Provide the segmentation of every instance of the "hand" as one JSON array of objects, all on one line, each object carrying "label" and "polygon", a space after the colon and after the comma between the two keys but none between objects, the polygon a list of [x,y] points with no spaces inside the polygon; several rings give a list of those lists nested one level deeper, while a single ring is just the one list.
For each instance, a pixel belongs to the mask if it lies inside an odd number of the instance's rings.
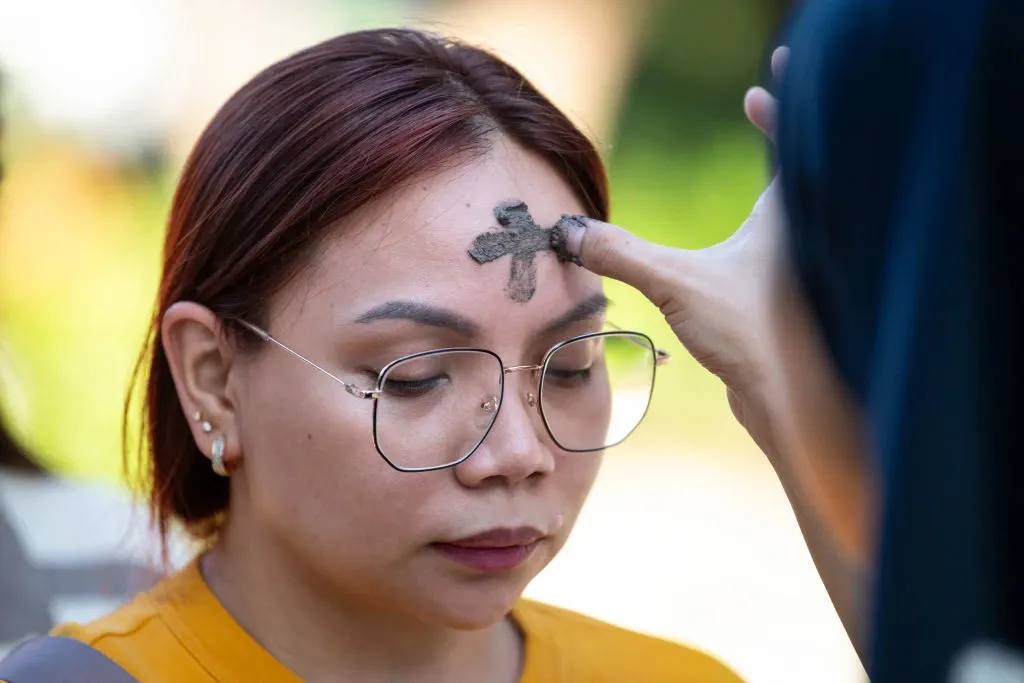
[{"label": "hand", "polygon": [[[569,236],[569,246],[588,270],[632,285],[659,307],[679,339],[696,360],[724,381],[729,390],[731,407],[743,423],[742,397],[759,391],[765,379],[766,303],[770,266],[779,242],[780,224],[776,178],[756,202],[750,215],[733,235],[720,244],[697,251],[682,250],[650,243],[620,227],[589,220],[586,229]],[[752,123],[771,137],[774,131],[776,100],[762,88],[752,88],[745,97],[744,110]],[[776,79],[782,74],[788,54],[787,48],[778,48],[772,56],[772,69]]]},{"label": "hand", "polygon": [[[567,247],[589,270],[636,287],[662,311],[674,332],[696,360],[726,383],[730,409],[770,460],[789,499],[815,565],[853,643],[863,658],[865,561],[874,491],[866,476],[848,463],[864,462],[847,452],[859,451],[858,433],[847,419],[822,422],[817,427],[833,437],[820,442],[846,444],[834,453],[818,453],[813,457],[791,437],[794,414],[790,409],[793,380],[780,369],[780,348],[798,349],[797,358],[786,357],[805,370],[800,376],[820,378],[813,391],[796,391],[803,399],[820,402],[832,418],[851,415],[849,408],[835,403],[843,393],[830,383],[824,351],[812,344],[811,322],[800,306],[778,306],[794,299],[780,295],[787,280],[780,265],[782,222],[776,177],[756,202],[750,215],[732,236],[717,245],[693,252],[649,243],[617,226],[594,221],[566,237]],[[744,109],[751,122],[770,137],[774,136],[777,101],[763,88],[752,88],[745,97]],[[772,74],[780,78],[789,52],[782,47],[772,55]],[[777,344],[780,321],[783,329],[804,331],[793,336],[805,344]]]},{"label": "hand", "polygon": [[[752,87],[746,94],[744,100],[744,111],[748,119],[758,128],[774,141],[777,102],[774,97],[763,88],[759,87]],[[784,72],[789,55],[789,49],[785,47],[778,47],[771,56],[771,69],[773,77],[776,81],[780,80]]]}]

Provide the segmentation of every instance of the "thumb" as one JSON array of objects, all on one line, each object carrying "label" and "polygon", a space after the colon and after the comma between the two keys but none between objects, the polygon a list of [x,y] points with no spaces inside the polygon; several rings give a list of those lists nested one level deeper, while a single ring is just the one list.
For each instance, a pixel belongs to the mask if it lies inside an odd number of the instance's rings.
[{"label": "thumb", "polygon": [[582,266],[597,274],[618,280],[637,289],[661,309],[674,289],[672,282],[673,264],[685,252],[650,242],[616,225],[587,218],[566,228],[565,246],[570,255],[577,257]]}]

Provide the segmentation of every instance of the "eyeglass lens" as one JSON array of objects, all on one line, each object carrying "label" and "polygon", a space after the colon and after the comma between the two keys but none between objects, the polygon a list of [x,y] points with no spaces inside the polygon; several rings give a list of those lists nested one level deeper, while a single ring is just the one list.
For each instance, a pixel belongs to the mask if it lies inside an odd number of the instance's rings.
[{"label": "eyeglass lens", "polygon": [[[473,452],[486,436],[498,414],[504,377],[500,359],[485,351],[455,350],[429,353],[396,363],[385,372],[375,410],[375,435],[379,451],[395,466],[404,469],[436,468],[457,462]],[[560,448],[569,451],[595,451],[621,443],[640,423],[649,405],[655,370],[655,352],[648,337],[630,333],[613,333],[581,338],[560,346],[546,359],[539,386],[541,412],[551,437]]]}]

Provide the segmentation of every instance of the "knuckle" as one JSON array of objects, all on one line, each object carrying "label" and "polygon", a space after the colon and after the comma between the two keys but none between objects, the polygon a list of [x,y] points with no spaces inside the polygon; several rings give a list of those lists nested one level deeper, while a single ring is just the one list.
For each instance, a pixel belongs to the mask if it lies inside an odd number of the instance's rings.
[{"label": "knuckle", "polygon": [[596,269],[605,270],[610,264],[614,263],[614,257],[617,250],[613,236],[607,228],[595,231],[589,229],[584,241],[581,257],[585,264]]},{"label": "knuckle", "polygon": [[646,278],[645,287],[650,299],[661,311],[665,312],[676,305],[680,287],[677,281],[681,274],[681,266],[671,253],[660,252],[656,254],[646,271]]}]

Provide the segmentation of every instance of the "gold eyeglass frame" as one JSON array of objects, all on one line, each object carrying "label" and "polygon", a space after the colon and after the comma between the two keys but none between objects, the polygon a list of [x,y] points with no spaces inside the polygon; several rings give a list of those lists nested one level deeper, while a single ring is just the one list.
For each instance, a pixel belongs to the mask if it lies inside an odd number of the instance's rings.
[{"label": "gold eyeglass frame", "polygon": [[[536,372],[539,377],[536,398],[531,392],[529,406],[536,406],[549,437],[564,451],[574,453],[598,452],[619,445],[627,439],[643,421],[653,396],[657,367],[664,365],[672,358],[669,352],[656,347],[650,337],[644,333],[619,329],[609,324],[610,330],[579,335],[558,343],[546,352],[541,364],[505,366],[501,358],[491,350],[474,347],[451,347],[419,352],[402,356],[386,364],[378,373],[376,384],[374,389],[364,389],[342,379],[281,342],[264,329],[240,319],[234,319],[236,323],[265,342],[269,342],[338,383],[354,398],[374,400],[372,436],[375,448],[388,465],[401,472],[423,472],[441,470],[456,466],[471,457],[484,441],[495,423],[504,399],[504,377],[517,372]],[[452,352],[483,353],[495,359],[500,369],[497,400],[489,425],[475,445],[464,455],[451,462],[440,465],[417,467],[408,467],[397,464],[384,453],[378,438],[378,407],[388,373],[396,366],[402,363],[424,357]],[[564,447],[553,433],[543,410],[543,388],[547,365],[554,354],[567,345],[587,339],[609,336],[627,336],[634,336],[647,342],[643,346],[650,349],[654,357],[651,376],[651,387],[644,413],[630,432],[613,444],[591,449],[570,449]]]}]

